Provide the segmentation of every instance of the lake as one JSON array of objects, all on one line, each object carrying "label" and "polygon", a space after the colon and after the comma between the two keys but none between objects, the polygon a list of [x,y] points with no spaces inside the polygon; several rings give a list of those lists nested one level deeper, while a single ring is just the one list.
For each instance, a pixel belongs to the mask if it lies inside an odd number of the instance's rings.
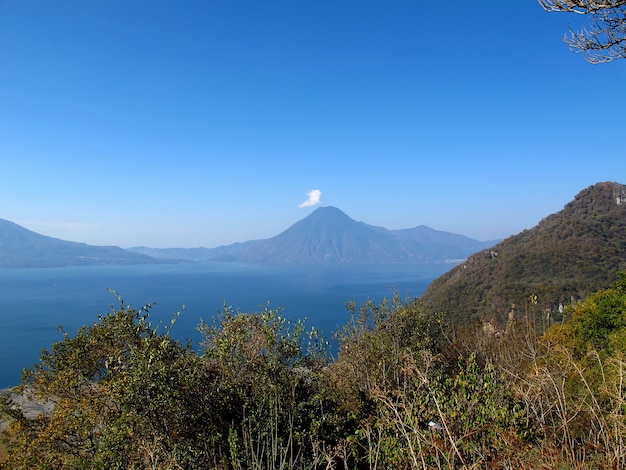
[{"label": "lake", "polygon": [[62,338],[58,326],[73,336],[79,326],[94,323],[98,315],[107,313],[120,304],[107,289],[114,289],[125,302],[138,308],[155,301],[150,316],[154,325],[163,320],[168,325],[174,313],[185,307],[172,332],[173,336],[182,341],[191,340],[196,344],[201,338],[196,328],[201,318],[210,323],[226,304],[244,312],[258,311],[269,302],[272,308],[284,307],[284,314],[291,319],[307,318],[307,325],[319,328],[330,341],[336,330],[344,325],[349,318],[344,305],[349,300],[360,302],[370,299],[377,301],[391,296],[396,289],[401,296],[420,296],[431,281],[453,267],[448,264],[324,267],[285,267],[227,263],[185,263],[177,264],[122,266],[90,266],[55,268],[0,269],[0,316],[2,323],[0,330],[0,389],[19,383],[21,371],[37,362],[40,352]]}]

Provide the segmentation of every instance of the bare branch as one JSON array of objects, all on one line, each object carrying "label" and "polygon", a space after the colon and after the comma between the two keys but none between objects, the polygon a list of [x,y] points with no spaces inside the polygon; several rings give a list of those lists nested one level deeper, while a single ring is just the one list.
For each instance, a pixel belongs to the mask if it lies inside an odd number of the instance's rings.
[{"label": "bare branch", "polygon": [[541,6],[548,12],[566,12],[584,15],[589,15],[589,25],[576,32],[570,27],[570,35],[563,38],[571,50],[577,53],[582,53],[586,60],[592,63],[598,63],[607,62],[626,57],[626,0],[538,0]]}]

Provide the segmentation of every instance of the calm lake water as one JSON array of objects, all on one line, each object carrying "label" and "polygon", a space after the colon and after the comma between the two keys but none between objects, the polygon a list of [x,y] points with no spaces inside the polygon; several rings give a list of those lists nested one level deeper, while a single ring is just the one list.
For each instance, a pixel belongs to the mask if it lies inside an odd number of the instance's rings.
[{"label": "calm lake water", "polygon": [[154,324],[163,321],[168,325],[174,313],[185,307],[172,332],[173,336],[182,341],[189,339],[196,343],[201,339],[196,329],[201,318],[209,323],[226,304],[245,312],[257,311],[269,302],[272,308],[284,307],[284,314],[292,319],[307,318],[307,325],[319,328],[329,339],[349,318],[345,308],[346,301],[380,300],[391,296],[396,289],[402,296],[419,296],[431,281],[452,267],[448,265],[407,265],[328,268],[262,266],[228,263],[177,264],[126,266],[97,266],[33,269],[0,269],[0,316],[2,323],[0,330],[0,389],[19,383],[22,369],[33,365],[38,359],[40,352],[62,338],[58,325],[73,336],[79,326],[94,323],[98,315],[107,313],[119,303],[107,289],[114,289],[125,302],[139,308],[148,303],[157,302],[149,314]]}]

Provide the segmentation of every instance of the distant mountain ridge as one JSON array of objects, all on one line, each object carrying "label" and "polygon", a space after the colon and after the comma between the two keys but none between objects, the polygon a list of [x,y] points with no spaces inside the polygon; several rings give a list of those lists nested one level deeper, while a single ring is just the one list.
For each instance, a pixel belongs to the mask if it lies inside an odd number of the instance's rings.
[{"label": "distant mountain ridge", "polygon": [[7,220],[0,219],[0,267],[7,268],[54,267],[74,265],[115,264],[144,264],[163,263],[163,261],[142,254],[130,252],[114,246],[95,246],[63,240],[38,234]]},{"label": "distant mountain ridge", "polygon": [[237,253],[255,245],[262,240],[251,240],[253,241],[238,242],[213,248],[200,247],[190,248],[153,248],[142,246],[128,248],[129,251],[140,253],[159,259],[164,259],[184,261],[207,261]]},{"label": "distant mountain ridge", "polygon": [[256,241],[253,245],[227,255],[222,255],[214,258],[221,261],[235,261],[253,263],[286,264],[335,264],[358,263],[381,264],[444,262],[454,260],[463,260],[471,253],[497,243],[493,241],[477,241],[461,235],[438,231],[422,226],[404,230],[390,230],[380,227],[375,227],[352,219],[336,207],[325,206],[318,208],[305,218],[295,223],[285,231],[267,240]]},{"label": "distant mountain ridge", "polygon": [[319,208],[278,235],[265,240],[255,240],[212,248],[159,248],[135,247],[126,250],[111,246],[94,246],[62,240],[38,234],[11,222],[0,219],[0,267],[44,267],[98,264],[134,264],[197,261],[235,261],[249,263],[288,264],[338,264],[357,263],[380,264],[459,262],[472,253],[496,243],[495,241],[477,241],[461,235],[439,231],[423,226],[402,230],[390,230],[355,221],[337,208],[329,206]]},{"label": "distant mountain ridge", "polygon": [[[469,259],[432,282],[420,299],[429,312],[445,312],[453,323],[470,325],[477,321],[494,321],[501,325],[528,312],[540,316],[550,315],[555,319],[563,305],[582,298],[613,283],[617,270],[626,270],[626,186],[617,183],[603,182],[582,190],[564,209],[545,218],[535,227],[508,238],[489,249],[473,254]],[[530,301],[531,296],[536,296],[536,303]]]},{"label": "distant mountain ridge", "polygon": [[279,264],[349,264],[358,263],[379,264],[461,262],[470,254],[496,243],[498,241],[477,241],[465,236],[436,230],[423,226],[400,230],[389,230],[353,220],[339,209],[330,205],[318,208],[280,234],[265,240],[256,240],[213,248],[173,248],[163,249],[135,247],[130,250],[156,257],[187,260]]}]

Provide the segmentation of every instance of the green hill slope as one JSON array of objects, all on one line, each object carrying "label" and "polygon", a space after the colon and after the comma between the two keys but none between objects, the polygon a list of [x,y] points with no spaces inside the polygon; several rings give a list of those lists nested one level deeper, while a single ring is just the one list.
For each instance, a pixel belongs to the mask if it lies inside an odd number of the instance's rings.
[{"label": "green hill slope", "polygon": [[537,304],[531,306],[536,314],[551,313],[557,317],[561,306],[611,284],[617,271],[626,269],[626,185],[605,182],[596,184],[582,191],[560,211],[545,218],[536,227],[504,240],[490,249],[479,252],[432,283],[422,297],[425,307],[432,312],[445,312],[453,323],[467,326],[477,321],[495,321],[500,324],[505,323],[509,317],[523,315],[529,307],[530,295],[537,295]]}]

